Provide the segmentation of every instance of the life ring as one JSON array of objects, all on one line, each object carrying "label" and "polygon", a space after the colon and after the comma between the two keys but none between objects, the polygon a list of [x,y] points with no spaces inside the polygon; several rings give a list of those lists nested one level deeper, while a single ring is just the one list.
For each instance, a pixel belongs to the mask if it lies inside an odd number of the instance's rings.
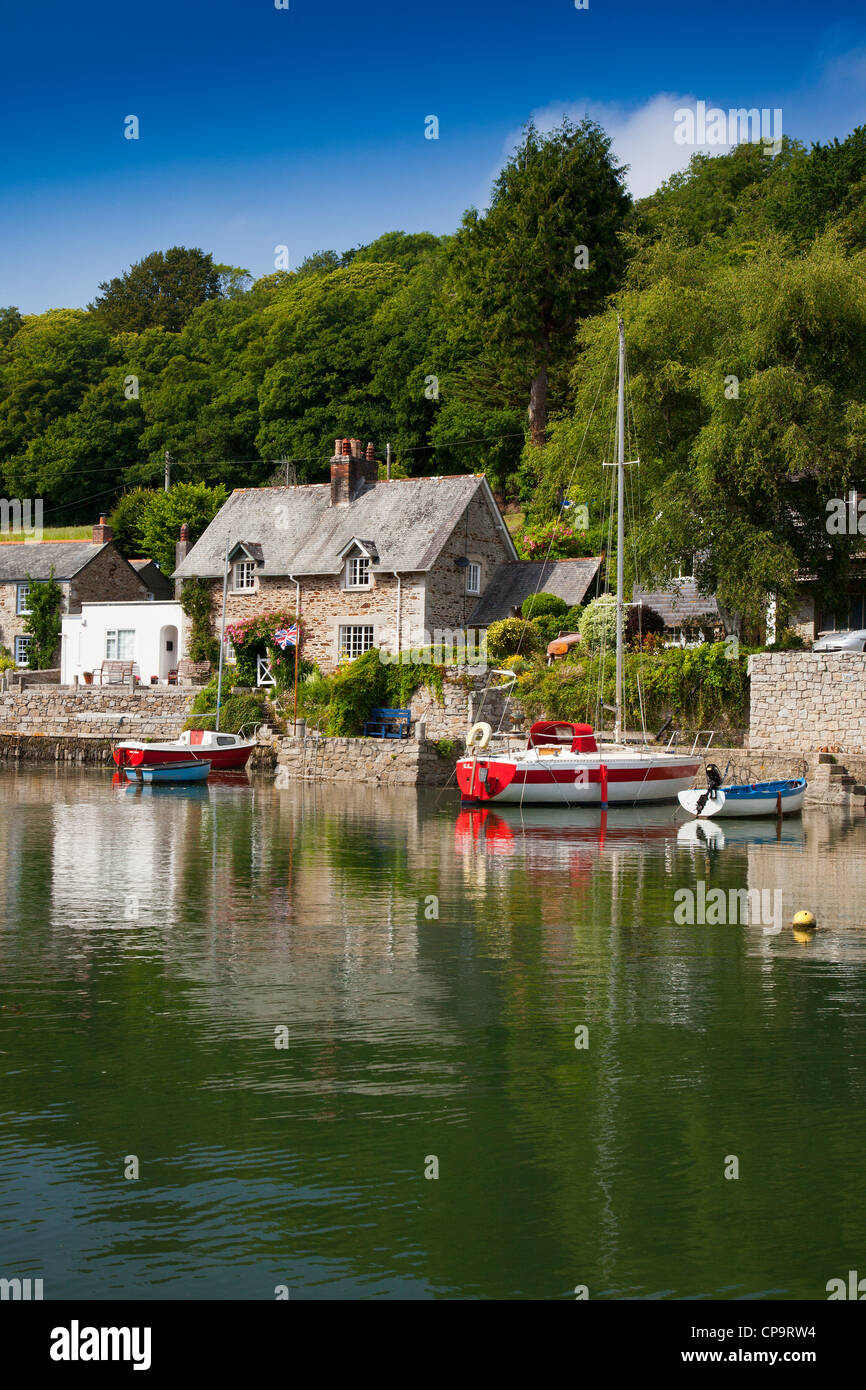
[{"label": "life ring", "polygon": [[467,737],[467,748],[476,748],[480,750],[486,749],[489,745],[492,734],[492,728],[487,722],[478,722],[472,726]]}]

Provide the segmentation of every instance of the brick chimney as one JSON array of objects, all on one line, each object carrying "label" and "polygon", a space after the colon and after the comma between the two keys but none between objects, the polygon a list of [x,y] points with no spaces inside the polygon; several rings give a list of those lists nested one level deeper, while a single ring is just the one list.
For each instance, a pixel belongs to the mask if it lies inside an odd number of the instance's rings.
[{"label": "brick chimney", "polygon": [[103,544],[113,539],[113,533],[112,529],[107,523],[107,515],[101,514],[99,518],[99,523],[92,528],[92,542],[95,544]]},{"label": "brick chimney", "polygon": [[189,528],[187,523],[182,523],[180,530],[179,539],[176,543],[175,550],[175,568],[179,567],[183,560],[185,559],[191,548]]},{"label": "brick chimney", "polygon": [[378,468],[373,444],[369,442],[364,452],[360,439],[336,439],[335,451],[330,464],[331,490],[331,506],[344,505],[352,501],[365,486],[375,485],[378,477]]}]

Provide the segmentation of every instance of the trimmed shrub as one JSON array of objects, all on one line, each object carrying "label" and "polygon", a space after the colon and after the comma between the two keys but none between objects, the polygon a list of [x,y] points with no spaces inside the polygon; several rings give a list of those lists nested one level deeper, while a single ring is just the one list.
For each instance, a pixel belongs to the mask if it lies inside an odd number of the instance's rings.
[{"label": "trimmed shrub", "polygon": [[549,615],[562,615],[568,611],[568,604],[560,597],[548,592],[540,592],[527,598],[521,606],[521,616],[527,619],[531,619]]},{"label": "trimmed shrub", "polygon": [[542,650],[542,642],[537,632],[521,618],[507,618],[490,624],[487,630],[487,644],[488,658],[494,662],[499,662],[512,655],[529,656]]},{"label": "trimmed shrub", "polygon": [[616,637],[616,601],[613,595],[601,595],[589,603],[584,610],[580,620],[579,632],[584,642],[591,649],[614,646]]}]

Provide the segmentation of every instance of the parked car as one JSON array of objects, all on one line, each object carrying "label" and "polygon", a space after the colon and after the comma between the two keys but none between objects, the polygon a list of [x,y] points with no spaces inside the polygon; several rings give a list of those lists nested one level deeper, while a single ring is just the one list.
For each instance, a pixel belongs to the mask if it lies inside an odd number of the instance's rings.
[{"label": "parked car", "polygon": [[813,643],[813,652],[853,651],[858,652],[866,651],[866,629],[855,629],[819,633],[818,639]]}]

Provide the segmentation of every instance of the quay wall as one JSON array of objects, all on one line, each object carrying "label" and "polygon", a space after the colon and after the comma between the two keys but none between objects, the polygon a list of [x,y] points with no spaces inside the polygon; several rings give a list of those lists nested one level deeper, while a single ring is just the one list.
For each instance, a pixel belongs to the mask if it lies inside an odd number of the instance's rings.
[{"label": "quay wall", "polygon": [[6,734],[55,738],[78,737],[90,739],[143,738],[175,738],[181,731],[197,692],[169,687],[139,687],[134,690],[117,686],[72,688],[53,685],[28,685],[22,691],[10,690],[0,693],[0,735]]},{"label": "quay wall", "polygon": [[[389,786],[443,786],[454,776],[455,760],[463,744],[458,745],[446,756],[441,755],[433,740],[388,740],[365,738],[275,737],[271,741],[269,762],[274,769],[277,787],[287,785],[288,781],[308,780]],[[266,764],[264,756],[257,765],[263,769]]]},{"label": "quay wall", "polygon": [[790,651],[749,656],[750,705],[749,748],[787,750],[802,754],[826,748],[835,753],[856,755],[866,751],[866,653],[820,653]]}]

